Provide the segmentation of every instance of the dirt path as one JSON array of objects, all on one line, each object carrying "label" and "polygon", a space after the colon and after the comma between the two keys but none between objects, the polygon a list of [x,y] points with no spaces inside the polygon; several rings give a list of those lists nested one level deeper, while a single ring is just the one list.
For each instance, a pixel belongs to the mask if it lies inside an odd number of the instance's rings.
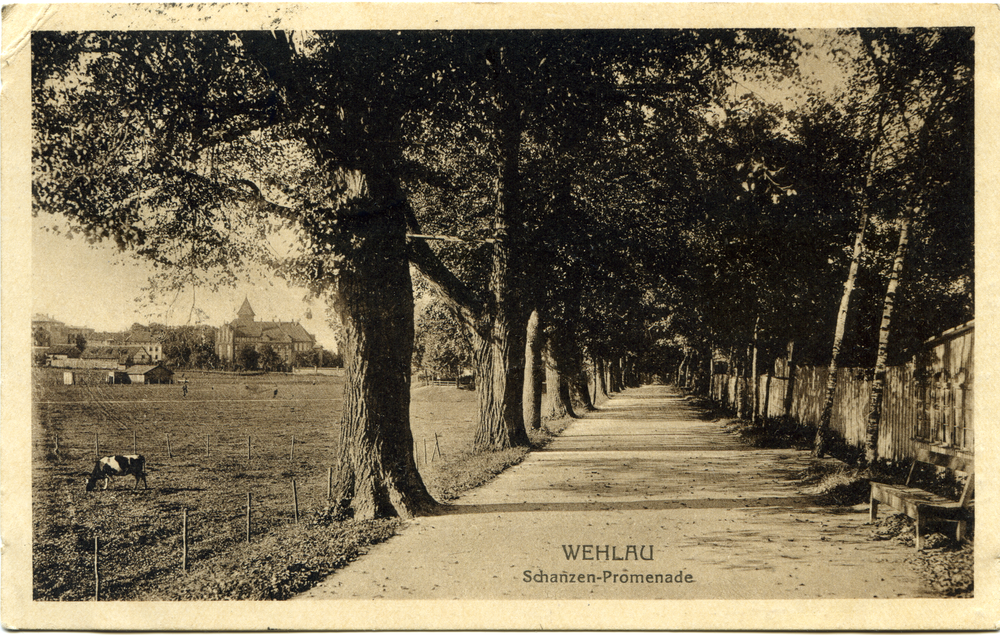
[{"label": "dirt path", "polygon": [[297,599],[389,598],[394,599],[625,599],[686,598],[738,599],[930,597],[904,559],[910,553],[900,545],[869,541],[865,506],[843,509],[819,506],[792,478],[808,466],[808,452],[789,450],[762,450],[745,447],[667,386],[650,386],[631,390],[604,404],[601,412],[573,423],[556,441],[485,486],[461,498],[445,515],[415,520],[399,534]]}]

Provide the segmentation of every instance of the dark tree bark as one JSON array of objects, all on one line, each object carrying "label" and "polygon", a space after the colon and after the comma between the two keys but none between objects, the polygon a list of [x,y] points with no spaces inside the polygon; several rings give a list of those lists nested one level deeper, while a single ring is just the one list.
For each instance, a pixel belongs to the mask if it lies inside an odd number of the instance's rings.
[{"label": "dark tree bark", "polygon": [[517,71],[511,69],[510,51],[502,47],[491,54],[498,108],[499,147],[497,201],[494,219],[495,242],[493,248],[490,278],[490,291],[486,310],[479,318],[475,358],[479,389],[480,419],[473,443],[476,450],[498,450],[517,445],[528,445],[528,438],[524,425],[521,400],[524,377],[525,330],[528,317],[522,306],[520,287],[523,282],[515,269],[514,246],[522,246],[521,226],[519,213],[520,181],[519,160],[523,124],[521,107],[516,98]]},{"label": "dark tree bark", "polygon": [[610,361],[610,369],[609,369],[612,387],[612,391],[617,393],[622,391],[624,387],[624,381],[622,363],[621,358],[616,358]]},{"label": "dark tree bark", "polygon": [[759,333],[760,317],[758,314],[755,320],[752,338],[751,374],[751,405],[752,409],[751,418],[751,422],[755,425],[759,423],[760,415],[760,400],[758,375],[759,373],[758,363],[759,355]]},{"label": "dark tree bark", "polygon": [[[397,191],[393,183],[369,181],[370,195],[360,201],[356,208],[341,216],[354,237],[352,254],[336,276],[334,304],[344,328],[343,350],[346,373],[335,501],[354,510],[354,518],[365,519],[394,516],[410,517],[431,511],[437,504],[427,491],[416,467],[413,455],[413,437],[409,426],[410,370],[413,336],[413,302],[411,281],[406,260],[405,220],[398,207]],[[401,254],[396,258],[385,257],[392,253]]]},{"label": "dark tree bark", "polygon": [[588,386],[588,381],[583,362],[583,355],[574,335],[566,325],[575,323],[571,318],[569,322],[552,325],[548,341],[549,351],[557,370],[560,374],[569,391],[570,397],[575,403],[576,409],[590,411],[595,410]]},{"label": "dark tree bark", "polygon": [[575,417],[570,396],[569,387],[564,376],[560,371],[557,358],[552,353],[552,342],[550,338],[543,351],[546,383],[546,391],[542,409],[542,413],[545,418],[556,419],[568,416]]}]

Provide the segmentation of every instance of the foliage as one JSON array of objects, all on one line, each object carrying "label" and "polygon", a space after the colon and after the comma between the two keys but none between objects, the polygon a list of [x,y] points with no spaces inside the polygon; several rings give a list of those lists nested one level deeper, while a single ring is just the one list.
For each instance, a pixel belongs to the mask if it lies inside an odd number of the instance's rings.
[{"label": "foliage", "polygon": [[472,364],[471,344],[466,332],[452,310],[438,298],[433,298],[422,307],[415,320],[414,365],[422,374],[443,377],[457,377]]},{"label": "foliage", "polygon": [[40,326],[36,326],[32,328],[32,345],[38,347],[47,347],[51,345],[51,335],[46,329]]},{"label": "foliage", "polygon": [[161,342],[163,355],[167,365],[173,368],[193,368],[212,369],[218,367],[220,362],[215,349],[215,329],[208,327],[185,326],[173,327],[151,325],[148,329],[154,332],[153,336]]},{"label": "foliage", "polygon": [[238,350],[236,358],[236,363],[238,368],[245,371],[252,371],[258,369],[261,355],[253,345],[244,345]]},{"label": "foliage", "polygon": [[266,371],[271,372],[282,369],[283,361],[271,344],[265,343],[258,350],[259,355],[257,362],[258,367]]}]

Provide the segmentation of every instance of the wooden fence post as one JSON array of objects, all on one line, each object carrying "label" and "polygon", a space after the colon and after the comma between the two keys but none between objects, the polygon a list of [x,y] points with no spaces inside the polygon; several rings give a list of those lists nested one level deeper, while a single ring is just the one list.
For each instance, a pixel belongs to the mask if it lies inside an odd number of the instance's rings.
[{"label": "wooden fence post", "polygon": [[333,467],[330,467],[328,473],[328,484],[327,499],[329,502],[332,497],[333,471]]},{"label": "wooden fence post", "polygon": [[99,441],[99,433],[95,431],[95,457],[96,459],[100,459]]},{"label": "wooden fence post", "polygon": [[247,496],[246,526],[246,542],[249,543],[251,534],[251,493],[248,491]]},{"label": "wooden fence post", "polygon": [[209,459],[210,457],[210,434],[206,434],[206,455]]},{"label": "wooden fence post", "polygon": [[289,461],[293,460],[294,454],[295,437],[292,434],[291,441],[290,454]]},{"label": "wooden fence post", "polygon": [[443,459],[443,454],[441,451],[438,439],[438,433],[434,432],[435,442],[435,449],[437,456]]},{"label": "wooden fence post", "polygon": [[296,482],[293,478],[292,481],[293,502],[294,510],[294,516],[296,525],[299,521],[299,512],[297,494]]},{"label": "wooden fence post", "polygon": [[168,433],[164,436],[166,436],[166,445],[168,453],[168,458],[172,458],[172,453],[169,435],[169,433]]},{"label": "wooden fence post", "polygon": [[99,543],[97,535],[94,536],[94,565],[95,587],[94,602],[99,601],[100,589],[99,564],[98,563]]},{"label": "wooden fence post", "polygon": [[247,437],[247,460],[250,461],[251,459],[251,438],[249,434]]},{"label": "wooden fence post", "polygon": [[423,439],[424,461],[425,465],[428,461],[428,457],[427,442],[426,437],[425,439]]},{"label": "wooden fence post", "polygon": [[136,430],[133,430],[133,455],[137,454]]},{"label": "wooden fence post", "polygon": [[186,572],[187,571],[188,553],[188,541],[187,518],[187,509],[183,509],[182,514],[182,570]]}]

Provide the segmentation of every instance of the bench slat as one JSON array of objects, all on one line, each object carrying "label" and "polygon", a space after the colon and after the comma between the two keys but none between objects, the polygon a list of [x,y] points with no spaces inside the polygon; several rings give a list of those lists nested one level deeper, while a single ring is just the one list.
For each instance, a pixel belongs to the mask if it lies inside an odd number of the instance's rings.
[{"label": "bench slat", "polygon": [[929,464],[955,471],[966,473],[974,472],[974,459],[949,448],[938,447],[925,443],[914,443],[915,454],[915,461]]},{"label": "bench slat", "polygon": [[[937,447],[915,440],[914,447],[916,456],[912,463],[904,487],[875,482],[871,482],[871,501],[870,518],[872,522],[876,521],[878,505],[884,503],[889,505],[916,520],[915,541],[918,550],[923,548],[922,527],[928,518],[938,518],[957,522],[956,539],[961,542],[965,531],[967,512],[975,507],[971,499],[974,489],[974,462],[972,457],[951,448]],[[917,463],[923,463],[966,474],[968,477],[960,499],[956,501],[910,486]]]}]

